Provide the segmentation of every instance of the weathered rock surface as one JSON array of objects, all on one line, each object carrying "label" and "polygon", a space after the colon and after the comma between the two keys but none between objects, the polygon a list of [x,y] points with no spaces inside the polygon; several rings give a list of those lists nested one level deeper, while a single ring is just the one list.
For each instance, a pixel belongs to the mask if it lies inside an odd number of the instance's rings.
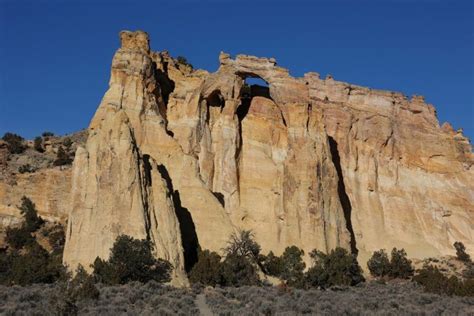
[{"label": "weathered rock surface", "polygon": [[[50,222],[58,222],[62,224],[66,222],[70,208],[71,166],[53,166],[57,151],[60,145],[73,155],[77,147],[84,144],[88,132],[84,130],[65,136],[53,136],[43,137],[43,152],[39,152],[33,148],[33,141],[25,141],[26,149],[22,154],[10,154],[7,143],[0,139],[0,236],[6,227],[20,222],[23,219],[17,206],[21,204],[21,198],[26,195],[34,202],[41,217]],[[19,170],[26,165],[30,166],[30,171],[22,173]],[[65,142],[70,147],[64,146]]]},{"label": "weathered rock surface", "polygon": [[[70,206],[64,261],[72,267],[80,263],[87,268],[97,256],[106,258],[117,235],[124,234],[152,240],[155,244],[156,255],[172,262],[175,267],[174,284],[188,284],[184,273],[196,259],[197,247],[221,252],[230,234],[238,229],[252,229],[264,251],[282,252],[286,246],[295,245],[308,252],[315,248],[326,251],[337,246],[345,247],[357,253],[363,266],[370,252],[381,248],[404,247],[412,258],[453,254],[452,242],[462,241],[472,256],[474,249],[474,157],[468,140],[446,124],[440,127],[433,107],[424,103],[423,97],[414,97],[410,100],[400,93],[374,90],[336,81],[332,78],[320,79],[317,73],[308,73],[302,78],[293,78],[272,59],[241,55],[234,59],[222,52],[218,71],[211,73],[180,64],[167,53],[150,51],[148,37],[145,32],[121,32],[121,47],[113,58],[110,85],[90,125],[87,143],[77,150],[70,185],[66,172],[62,181],[43,178],[35,181],[54,183],[64,187],[64,199]],[[245,78],[257,77],[267,81],[268,87],[245,85]],[[43,208],[55,208],[42,202],[40,190],[33,200]],[[5,196],[5,189],[0,185],[0,197]]]}]

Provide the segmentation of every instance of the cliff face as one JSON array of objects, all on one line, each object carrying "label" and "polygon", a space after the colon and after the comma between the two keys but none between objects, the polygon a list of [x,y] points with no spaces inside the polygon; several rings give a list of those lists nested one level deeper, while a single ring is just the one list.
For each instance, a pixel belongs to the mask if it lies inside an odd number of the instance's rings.
[{"label": "cliff face", "polygon": [[[63,137],[57,136],[43,137],[42,142],[43,151],[39,152],[35,149],[33,141],[24,141],[25,151],[19,154],[11,154],[8,143],[0,140],[0,240],[4,228],[18,223],[22,220],[19,208],[22,196],[27,196],[34,202],[41,217],[48,221],[53,222],[66,223],[70,207],[71,175],[71,169],[69,165],[61,166],[53,166],[59,147],[63,147],[73,156],[77,147],[83,145],[87,136],[87,131],[83,130]],[[29,166],[30,171],[21,173],[21,167]],[[4,245],[0,242],[0,247]]]},{"label": "cliff face", "polygon": [[[326,251],[338,245],[359,253],[363,262],[370,252],[381,248],[404,247],[410,256],[421,257],[452,253],[451,246],[454,241],[462,241],[470,251],[474,251],[474,186],[473,155],[468,140],[448,126],[439,127],[434,108],[418,97],[408,100],[402,94],[373,90],[327,79],[322,81],[316,73],[308,73],[302,78],[293,78],[272,59],[240,55],[233,59],[221,52],[219,70],[214,73],[196,70],[171,58],[167,53],[150,51],[147,34],[142,32],[121,32],[121,47],[114,56],[109,87],[89,127],[89,137],[85,146],[77,150],[72,173],[72,192],[64,261],[72,267],[80,263],[86,267],[98,256],[106,258],[116,236],[122,234],[151,239],[156,245],[156,255],[170,260],[175,266],[175,283],[186,284],[185,271],[196,259],[197,246],[220,252],[231,233],[238,229],[252,229],[264,251],[282,252],[286,246],[295,245],[308,252],[315,248]],[[267,81],[268,87],[246,86],[245,78],[257,77]]]}]

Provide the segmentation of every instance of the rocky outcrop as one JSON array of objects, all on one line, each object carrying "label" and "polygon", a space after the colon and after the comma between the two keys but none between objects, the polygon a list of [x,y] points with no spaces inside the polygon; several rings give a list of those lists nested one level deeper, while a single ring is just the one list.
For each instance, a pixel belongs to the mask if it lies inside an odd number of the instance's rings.
[{"label": "rocky outcrop", "polygon": [[[178,63],[166,52],[150,52],[148,37],[145,32],[121,32],[121,47],[113,58],[110,85],[89,127],[89,137],[85,146],[77,150],[72,175],[72,205],[69,217],[64,262],[72,267],[80,263],[87,268],[97,255],[105,259],[117,235],[125,234],[154,241],[157,256],[167,259],[175,266],[174,283],[186,284],[185,271],[195,262],[197,246],[220,252],[231,233],[238,229],[252,229],[264,251],[282,252],[286,246],[295,245],[308,252],[315,248],[326,251],[337,246],[347,247],[364,259],[372,250],[403,246],[411,256],[432,256],[452,253],[451,245],[454,240],[462,241],[468,249],[474,250],[474,190],[473,157],[468,140],[447,126],[439,127],[433,108],[418,97],[408,100],[402,94],[368,89],[328,79],[323,80],[315,73],[308,73],[302,78],[293,78],[272,59],[240,55],[234,59],[221,52],[218,72],[211,73]],[[245,78],[258,77],[267,82],[269,87],[246,86]]]},{"label": "rocky outcrop", "polygon": [[[87,129],[75,133],[63,136],[46,136],[42,138],[42,151],[38,152],[34,147],[34,141],[24,141],[25,151],[21,153],[10,154],[8,143],[0,140],[0,236],[6,227],[22,222],[22,217],[18,207],[21,203],[21,197],[26,196],[33,201],[40,216],[50,222],[65,224],[70,208],[71,178],[71,165],[54,166],[58,149],[61,145],[66,151],[74,157],[75,149],[79,146],[83,145],[87,136]],[[28,171],[20,171],[24,166],[28,166]]]}]

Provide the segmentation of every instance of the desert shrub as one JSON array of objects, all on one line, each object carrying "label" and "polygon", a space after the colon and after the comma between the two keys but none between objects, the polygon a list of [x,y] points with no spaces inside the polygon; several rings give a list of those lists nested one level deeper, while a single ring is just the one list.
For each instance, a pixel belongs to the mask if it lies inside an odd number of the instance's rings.
[{"label": "desert shrub", "polygon": [[32,173],[36,171],[36,168],[33,167],[29,164],[25,164],[23,165],[18,168],[18,172],[22,174],[27,173]]},{"label": "desert shrub", "polygon": [[54,133],[47,131],[46,131],[42,133],[42,137],[50,137],[54,136]]},{"label": "desert shrub", "polygon": [[107,284],[119,284],[120,282],[117,272],[114,267],[105,260],[101,259],[102,258],[97,257],[94,262],[91,266],[93,269],[93,275],[95,282]]},{"label": "desert shrub", "polygon": [[224,252],[226,255],[224,260],[222,263],[222,285],[229,286],[233,286],[254,285],[259,283],[257,268],[260,264],[260,247],[254,239],[254,235],[252,231],[246,230],[242,230],[237,233],[233,233],[230,237]]},{"label": "desert shrub", "polygon": [[24,138],[16,134],[7,132],[2,138],[4,141],[8,143],[10,153],[14,154],[18,154],[23,153],[26,148],[26,147],[24,143]]},{"label": "desert shrub", "polygon": [[414,272],[414,268],[412,267],[411,260],[408,259],[406,253],[404,249],[397,250],[396,248],[393,248],[391,253],[390,268],[389,276],[393,278],[407,279],[413,276]]},{"label": "desert shrub", "polygon": [[0,251],[0,284],[3,285],[8,285],[10,281],[10,275],[13,259],[16,254],[16,252],[8,252],[4,250]]},{"label": "desert shrub", "polygon": [[463,243],[461,242],[455,242],[453,245],[456,250],[456,255],[458,259],[459,260],[465,262],[471,262],[471,258],[470,258],[469,254],[466,253],[466,249]]},{"label": "desert shrub", "polygon": [[371,274],[376,277],[382,277],[387,276],[390,272],[390,261],[386,252],[382,249],[374,252],[372,256],[367,263],[367,265]]},{"label": "desert shrub", "polygon": [[31,235],[30,231],[23,226],[21,227],[7,227],[6,232],[5,240],[8,245],[14,249],[20,249],[24,247],[25,245],[34,241],[34,237]]},{"label": "desert shrub", "polygon": [[44,152],[43,144],[43,140],[41,136],[40,138],[39,136],[34,139],[34,149],[39,152],[42,153]]},{"label": "desert shrub", "polygon": [[248,257],[234,253],[226,256],[226,257],[222,264],[222,285],[227,286],[235,286],[237,287],[247,285],[255,285],[259,284],[259,279],[256,266],[252,263]]},{"label": "desert shrub", "polygon": [[360,267],[354,255],[349,254],[347,250],[343,248],[337,247],[328,254],[315,250],[314,250],[309,254],[313,261],[313,265],[307,272],[305,276],[305,282],[307,287],[320,287],[325,288],[336,285],[350,285],[352,286],[365,281]]},{"label": "desert shrub", "polygon": [[51,246],[53,250],[53,253],[62,253],[64,248],[65,240],[65,236],[64,227],[61,225],[57,224],[52,228],[48,231],[48,241]]},{"label": "desert shrub", "polygon": [[282,265],[280,276],[289,285],[298,287],[302,286],[303,279],[304,275],[304,270],[306,266],[302,258],[304,251],[295,246],[291,246],[286,248],[281,257],[281,267]]},{"label": "desert shrub", "polygon": [[[424,292],[422,287],[415,282],[399,281],[383,285],[372,281],[356,287],[349,287],[344,290],[319,290],[315,289],[305,290],[280,291],[275,287],[231,287],[208,289],[204,292],[206,304],[215,315],[471,315],[473,303],[470,297],[447,296]],[[145,284],[133,282],[126,285],[114,286],[96,285],[101,294],[98,299],[77,300],[74,305],[77,313],[81,315],[200,315],[196,303],[196,294],[185,288],[174,288],[151,281]],[[58,303],[56,293],[60,292],[61,285],[36,284],[26,287],[5,287],[0,285],[0,315],[75,315],[64,308],[64,302],[61,309],[57,307]]]},{"label": "desert shrub", "polygon": [[280,277],[283,268],[282,266],[282,262],[281,257],[277,256],[276,257],[272,251],[270,251],[268,255],[264,256],[262,256],[260,260],[264,269],[264,272],[269,275],[277,277]]},{"label": "desert shrub", "polygon": [[21,201],[22,203],[20,207],[19,208],[22,215],[24,219],[23,226],[24,228],[30,232],[33,232],[37,230],[44,223],[43,219],[39,216],[38,215],[35,205],[30,199],[25,196],[23,196]]},{"label": "desert shrub", "polygon": [[54,166],[60,166],[67,165],[71,164],[73,160],[72,160],[62,146],[59,146],[56,156],[56,158],[53,163]]},{"label": "desert shrub", "polygon": [[431,265],[427,265],[418,271],[418,273],[413,277],[413,281],[414,281],[423,286],[424,290],[428,292],[439,294],[455,295],[462,296],[474,296],[474,280],[470,279],[463,281],[459,279],[455,276],[448,277],[441,273],[438,268]]},{"label": "desert shrub", "polygon": [[11,260],[11,268],[7,279],[9,284],[13,284],[26,285],[36,283],[53,283],[62,277],[65,271],[60,261],[59,262],[51,260],[48,252],[35,241],[26,246],[24,254],[14,254]]},{"label": "desert shrub", "polygon": [[71,139],[72,138],[67,137],[63,140],[63,144],[67,150],[69,150],[73,143]]},{"label": "desert shrub", "polygon": [[81,264],[79,265],[76,270],[75,276],[69,281],[67,288],[67,294],[72,301],[92,299],[98,299],[100,294],[99,291],[95,285],[95,281],[92,275],[88,274]]},{"label": "desert shrub", "polygon": [[468,263],[466,263],[466,267],[463,271],[462,273],[464,278],[469,279],[474,279],[474,263],[470,262]]},{"label": "desert shrub", "polygon": [[178,56],[177,58],[177,62],[180,64],[182,64],[190,67],[193,68],[193,65],[188,62],[186,58],[187,57],[182,56]]},{"label": "desert shrub", "polygon": [[221,257],[215,252],[211,252],[208,250],[200,250],[198,253],[198,261],[193,267],[189,274],[189,279],[192,284],[199,283],[206,285],[215,286],[222,283],[222,270]]},{"label": "desert shrub", "polygon": [[159,282],[168,282],[170,279],[170,274],[172,267],[168,261],[154,258],[152,251],[152,245],[150,241],[135,239],[129,236],[121,235],[117,238],[111,250],[110,258],[106,261],[99,258],[96,259],[93,265],[94,272],[93,273],[96,279],[107,284],[124,284],[132,281],[147,282],[151,280]]},{"label": "desert shrub", "polygon": [[249,230],[242,230],[237,233],[233,233],[230,237],[227,246],[224,250],[226,256],[241,256],[245,257],[255,264],[259,263],[260,256],[259,256],[261,248],[259,244],[253,239],[255,238],[253,232]]}]

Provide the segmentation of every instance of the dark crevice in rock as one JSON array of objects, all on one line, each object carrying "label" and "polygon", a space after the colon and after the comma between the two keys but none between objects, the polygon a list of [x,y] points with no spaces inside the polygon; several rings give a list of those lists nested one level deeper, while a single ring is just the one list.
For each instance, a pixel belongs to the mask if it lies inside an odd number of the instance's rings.
[{"label": "dark crevice in rock", "polygon": [[336,141],[332,137],[328,136],[331,153],[332,159],[338,175],[338,193],[343,210],[346,224],[346,227],[350,234],[350,245],[352,254],[356,255],[358,254],[358,250],[356,246],[356,241],[351,219],[352,208],[350,200],[346,192],[342,170],[340,160],[339,152],[337,147],[338,145]]},{"label": "dark crevice in rock", "polygon": [[224,208],[225,208],[225,202],[224,195],[222,193],[218,192],[212,192],[213,194]]},{"label": "dark crevice in rock", "polygon": [[144,154],[142,159],[143,161],[144,172],[145,178],[144,177],[145,183],[145,185],[150,186],[152,186],[152,180],[151,173],[152,167],[150,161],[150,156],[146,154]]},{"label": "dark crevice in rock", "polygon": [[151,173],[152,167],[150,161],[150,155],[143,155],[142,160],[143,165],[142,172],[143,179],[141,179],[142,184],[143,182],[144,187],[142,195],[142,199],[144,208],[145,226],[146,235],[147,235],[146,239],[149,240],[151,239],[150,233],[151,229],[151,221],[148,201],[149,189],[152,185]]},{"label": "dark crevice in rock", "polygon": [[170,94],[174,91],[175,87],[175,82],[169,78],[167,71],[168,67],[168,62],[163,62],[163,70],[158,68],[155,62],[152,62],[153,66],[153,72],[154,78],[157,84],[155,89],[153,92],[158,103],[158,108],[161,115],[165,121],[167,134],[173,137],[174,133],[168,130],[167,125],[167,111],[169,99]]},{"label": "dark crevice in rock", "polygon": [[157,169],[167,185],[168,189],[172,196],[172,199],[177,217],[180,227],[181,238],[184,251],[185,270],[189,273],[198,259],[198,252],[199,244],[194,222],[192,218],[191,214],[187,208],[183,207],[181,203],[180,194],[178,190],[174,190],[171,178],[165,166],[160,164]]}]

